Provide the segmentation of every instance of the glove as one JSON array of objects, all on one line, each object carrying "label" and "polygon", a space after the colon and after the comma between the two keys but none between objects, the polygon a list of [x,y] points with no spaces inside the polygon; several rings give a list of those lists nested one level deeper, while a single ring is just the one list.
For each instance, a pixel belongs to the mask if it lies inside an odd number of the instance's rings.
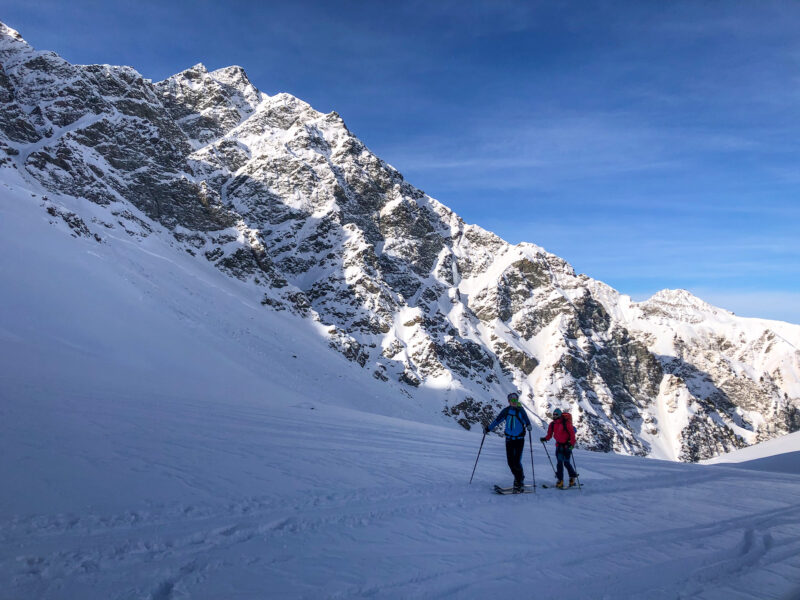
[{"label": "glove", "polygon": [[542,442],[546,442],[547,440],[547,438],[545,437],[541,437],[540,440]]},{"label": "glove", "polygon": [[526,428],[528,432],[532,431],[532,429],[531,425],[527,425]]},{"label": "glove", "polygon": [[483,431],[484,435],[487,434],[488,434],[489,430],[487,426],[485,424],[483,427]]},{"label": "glove", "polygon": [[568,448],[570,451],[573,450],[573,445],[569,444],[568,447]]}]

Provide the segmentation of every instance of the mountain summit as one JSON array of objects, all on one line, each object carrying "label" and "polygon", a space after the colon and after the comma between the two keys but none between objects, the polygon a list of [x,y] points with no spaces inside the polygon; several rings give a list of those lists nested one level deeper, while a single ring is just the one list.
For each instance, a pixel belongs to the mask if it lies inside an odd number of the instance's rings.
[{"label": "mountain summit", "polygon": [[[665,290],[638,304],[599,281],[577,273],[566,261],[532,244],[511,245],[488,231],[466,223],[446,207],[405,181],[399,172],[370,152],[336,113],[322,114],[290,94],[267,95],[255,88],[240,66],[210,71],[200,64],[155,84],[131,68],[102,65],[74,66],[52,53],[33,50],[15,31],[0,23],[0,181],[19,179],[48,195],[40,208],[75,237],[76,253],[88,245],[101,254],[110,234],[140,241],[154,235],[168,240],[176,252],[191,254],[199,270],[212,266],[236,281],[242,300],[256,300],[267,310],[316,322],[332,348],[388,385],[392,380],[412,398],[422,386],[440,391],[441,411],[467,428],[488,420],[511,389],[520,389],[524,404],[542,423],[554,407],[571,410],[584,448],[694,461],[800,429],[800,325],[736,317],[681,290]],[[89,200],[90,209],[67,198]]]}]

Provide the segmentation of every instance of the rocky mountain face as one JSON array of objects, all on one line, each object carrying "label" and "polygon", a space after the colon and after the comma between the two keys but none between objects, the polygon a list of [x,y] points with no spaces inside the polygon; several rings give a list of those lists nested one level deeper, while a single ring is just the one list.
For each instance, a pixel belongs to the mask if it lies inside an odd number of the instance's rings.
[{"label": "rocky mountain face", "polygon": [[[491,418],[509,390],[521,390],[525,405],[543,423],[555,406],[572,411],[584,448],[694,461],[800,429],[800,326],[738,317],[706,304],[685,291],[663,291],[641,304],[576,271],[562,259],[533,244],[512,245],[463,219],[404,180],[400,173],[370,152],[335,113],[321,114],[290,94],[269,96],[256,89],[239,66],[212,71],[198,65],[156,84],[128,67],[71,65],[53,53],[34,50],[13,30],[0,23],[0,172],[15,168],[26,180],[50,193],[42,208],[87,243],[102,244],[108,235],[171,236],[173,246],[243,282],[245,293],[258,298],[265,310],[284,311],[318,322],[333,348],[380,379],[400,381],[411,396],[420,385],[441,390],[442,411],[467,428]],[[67,211],[57,199],[64,196],[83,198],[103,208],[104,219]]]}]

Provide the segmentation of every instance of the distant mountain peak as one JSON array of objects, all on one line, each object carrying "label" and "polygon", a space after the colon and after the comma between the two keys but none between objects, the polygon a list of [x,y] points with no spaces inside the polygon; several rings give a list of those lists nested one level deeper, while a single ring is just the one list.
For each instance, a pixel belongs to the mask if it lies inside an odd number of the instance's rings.
[{"label": "distant mountain peak", "polygon": [[659,291],[646,301],[649,303],[661,303],[676,306],[680,306],[703,311],[715,313],[724,313],[733,314],[726,310],[714,306],[706,302],[684,289],[664,289]]},{"label": "distant mountain peak", "polygon": [[34,54],[38,54],[56,56],[55,53],[37,52],[28,44],[18,31],[0,22],[0,67],[6,69],[12,64],[16,64],[20,57]]},{"label": "distant mountain peak", "polygon": [[221,68],[215,70],[210,74],[217,80],[233,85],[240,85],[244,88],[252,85],[245,71],[241,66],[235,65]]},{"label": "distant mountain peak", "polygon": [[0,21],[0,44],[12,42],[25,44],[26,46],[28,45],[19,32]]}]

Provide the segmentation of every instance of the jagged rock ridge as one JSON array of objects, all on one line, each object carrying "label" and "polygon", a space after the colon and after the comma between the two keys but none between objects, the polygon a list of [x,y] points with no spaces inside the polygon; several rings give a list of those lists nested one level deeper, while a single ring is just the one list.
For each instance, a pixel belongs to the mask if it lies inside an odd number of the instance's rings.
[{"label": "jagged rock ridge", "polygon": [[107,209],[108,219],[86,221],[51,200],[45,208],[89,243],[102,243],[109,229],[121,229],[131,236],[168,235],[176,246],[235,278],[269,310],[287,310],[325,325],[331,346],[383,380],[403,381],[411,394],[418,385],[441,388],[444,412],[466,427],[485,421],[509,389],[520,389],[527,407],[543,420],[555,405],[572,410],[585,448],[694,461],[800,428],[800,326],[738,318],[684,292],[667,290],[640,304],[575,271],[565,261],[532,244],[511,245],[482,228],[464,223],[457,215],[404,180],[399,172],[371,153],[335,113],[321,114],[290,94],[266,95],[255,88],[239,66],[210,72],[200,64],[155,85],[129,67],[71,65],[53,53],[35,51],[13,30],[0,24],[0,151],[6,155],[0,168],[16,169],[27,179],[56,194],[85,198]]}]

